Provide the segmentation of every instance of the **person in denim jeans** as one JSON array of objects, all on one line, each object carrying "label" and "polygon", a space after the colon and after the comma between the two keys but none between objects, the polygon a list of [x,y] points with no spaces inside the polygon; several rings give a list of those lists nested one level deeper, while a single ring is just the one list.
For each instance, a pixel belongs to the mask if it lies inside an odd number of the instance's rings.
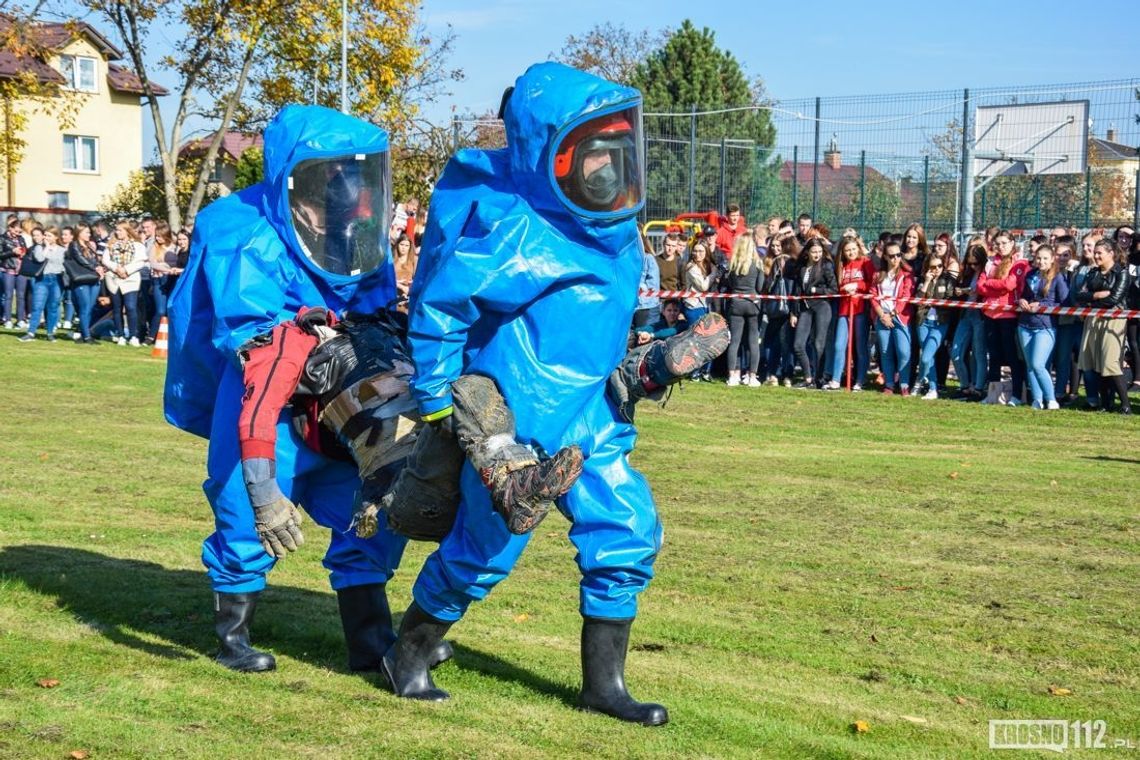
[{"label": "person in denim jeans", "polygon": [[[949,310],[945,307],[919,305],[914,313],[917,324],[918,349],[920,356],[918,382],[923,392],[922,399],[929,400],[938,399],[938,382],[935,357],[946,337],[949,326]],[[916,295],[921,298],[936,299],[947,299],[953,294],[954,280],[945,270],[945,258],[932,254],[925,259],[921,282]]]},{"label": "person in denim jeans", "polygon": [[[115,320],[117,343],[123,345],[140,346],[137,336],[138,314],[138,296],[141,280],[141,271],[147,264],[147,255],[144,247],[131,225],[123,221],[115,225],[114,237],[103,256],[102,263],[106,270],[105,283],[112,300],[112,315]],[[125,307],[127,317],[127,332],[123,331],[122,314]]]},{"label": "person in denim jeans", "polygon": [[[986,353],[985,330],[981,311],[973,308],[964,308],[953,340],[952,355],[956,373],[961,385],[961,397],[969,401],[979,401],[983,396],[982,389],[986,383],[987,357]],[[979,274],[984,270],[988,257],[984,245],[977,243],[968,247],[954,290],[954,296],[968,303],[978,303],[977,284]]]},{"label": "person in denim jeans", "polygon": [[883,393],[889,395],[894,394],[896,386],[903,397],[909,396],[911,343],[908,327],[911,307],[907,302],[913,291],[913,277],[901,267],[901,246],[892,240],[885,246],[883,257],[885,268],[878,276],[872,289],[872,308],[875,318],[875,330],[884,382]]},{"label": "person in denim jeans", "polygon": [[[1076,366],[1076,352],[1079,347],[1083,330],[1083,320],[1078,317],[1061,315],[1057,320],[1056,339],[1053,363],[1055,377],[1054,396],[1061,405],[1075,403],[1081,375]],[[1074,239],[1066,234],[1058,237],[1052,245],[1058,264],[1059,275],[1065,279],[1069,294],[1062,306],[1072,306],[1072,295],[1088,275],[1088,267],[1080,264],[1074,256],[1075,244]]]},{"label": "person in denim jeans", "polygon": [[34,243],[27,255],[33,256],[36,261],[45,263],[44,269],[33,281],[33,303],[28,331],[18,339],[22,342],[33,341],[41,319],[45,314],[47,340],[55,341],[54,335],[60,314],[61,279],[65,249],[58,244],[59,232],[53,227],[45,231],[41,228],[35,228],[33,235]]},{"label": "person in denim jeans", "polygon": [[1059,271],[1053,249],[1049,245],[1041,244],[1034,251],[1034,268],[1027,274],[1018,305],[1020,310],[1017,330],[1018,340],[1027,363],[1027,377],[1030,389],[1032,406],[1036,409],[1060,409],[1055,397],[1053,382],[1047,366],[1056,341],[1056,316],[1038,314],[1039,308],[1058,306],[1068,298],[1068,284]]},{"label": "person in denim jeans", "polygon": [[[867,305],[864,299],[859,297],[870,292],[875,276],[874,265],[866,253],[862,243],[856,236],[845,236],[840,242],[838,248],[841,263],[838,278],[840,297],[832,347],[831,380],[823,387],[828,390],[840,389],[840,380],[848,361],[848,340],[853,343],[852,350],[855,360],[850,382],[852,391],[860,391],[869,367],[868,334],[866,313]],[[853,338],[849,329],[853,328]]]},{"label": "person in denim jeans", "polygon": [[90,273],[95,279],[89,282],[71,282],[71,289],[76,305],[76,313],[78,324],[79,341],[90,345],[95,342],[92,332],[92,316],[100,286],[100,281],[105,272],[93,241],[91,228],[86,224],[81,223],[74,229],[74,239],[68,247],[66,257],[77,267]]}]

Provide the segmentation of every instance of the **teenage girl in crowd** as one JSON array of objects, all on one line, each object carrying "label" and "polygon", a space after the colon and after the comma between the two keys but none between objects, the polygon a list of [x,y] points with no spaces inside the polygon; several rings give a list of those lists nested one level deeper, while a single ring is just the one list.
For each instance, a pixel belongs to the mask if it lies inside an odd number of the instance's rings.
[{"label": "teenage girl in crowd", "polygon": [[[728,385],[756,387],[762,385],[757,377],[760,349],[758,330],[761,310],[758,301],[741,298],[728,299],[727,309],[731,340],[727,355],[728,367]],[[757,295],[764,292],[764,271],[752,236],[741,235],[733,242],[732,253],[724,283],[723,292],[740,295]],[[742,342],[748,359],[748,370],[741,377],[740,358]]]},{"label": "teenage girl in crowd", "polygon": [[883,257],[885,268],[877,276],[873,287],[871,305],[875,320],[875,330],[884,382],[883,393],[888,395],[894,394],[896,387],[902,396],[909,396],[911,343],[908,329],[911,307],[907,302],[914,290],[913,276],[902,267],[901,247],[897,242],[889,241],[884,248]]},{"label": "teenage girl in crowd", "polygon": [[[690,259],[683,271],[683,289],[692,291],[707,292],[715,290],[716,284],[716,275],[709,253],[709,243],[700,240],[693,245]],[[703,297],[688,297],[683,300],[684,313],[687,324],[692,325],[708,312],[707,298]],[[693,380],[711,381],[711,363],[694,373]]]},{"label": "teenage girl in crowd", "polygon": [[[1081,347],[1079,364],[1082,370],[1096,374],[1099,382],[1099,406],[1106,411],[1111,411],[1113,392],[1120,398],[1122,414],[1132,414],[1121,363],[1127,319],[1090,316],[1086,319]],[[1124,308],[1126,303],[1128,279],[1126,270],[1117,260],[1117,250],[1114,243],[1106,238],[1097,242],[1094,247],[1095,268],[1091,271],[1074,298],[1075,304],[1105,309]],[[1087,388],[1094,387],[1086,373]]]},{"label": "teenage girl in crowd", "polygon": [[850,387],[854,391],[860,391],[869,367],[867,312],[867,303],[863,296],[871,291],[875,276],[875,269],[858,236],[845,236],[837,246],[841,265],[838,277],[839,303],[832,353],[831,381],[824,388],[831,390],[839,389],[841,379],[847,366],[848,342],[852,342],[853,370]]},{"label": "teenage girl in crowd", "polygon": [[1029,264],[1018,259],[1010,233],[1000,230],[992,240],[996,251],[978,279],[977,291],[987,306],[982,315],[986,326],[986,341],[989,351],[987,396],[981,403],[990,404],[998,403],[1002,377],[1002,367],[1010,366],[1012,379],[1012,393],[1008,401],[1009,406],[1019,406],[1024,386],[1024,367],[1019,356],[1016,344],[1017,313],[1004,307],[1014,307],[1021,291]]},{"label": "teenage girl in crowd", "polygon": [[1064,276],[1060,275],[1053,247],[1043,243],[1035,248],[1033,269],[1027,273],[1024,286],[1018,304],[1019,308],[1017,333],[1019,342],[1027,367],[1027,372],[1033,409],[1058,409],[1053,382],[1047,367],[1055,345],[1057,316],[1034,313],[1044,307],[1052,307],[1062,305],[1068,297],[1068,284]]},{"label": "teenage girl in crowd", "polygon": [[[794,328],[794,349],[796,357],[804,373],[804,379],[798,388],[815,388],[817,379],[814,370],[823,362],[825,345],[832,312],[829,299],[823,298],[793,301],[791,305],[790,325]],[[839,293],[835,270],[827,251],[828,245],[826,239],[812,236],[805,244],[796,271],[793,294],[799,296],[824,296]],[[814,350],[813,355],[809,355],[807,348],[809,340]]]},{"label": "teenage girl in crowd", "polygon": [[[918,341],[916,349],[920,355],[917,386],[925,400],[938,399],[938,377],[935,364],[935,357],[948,333],[950,308],[918,304],[915,311]],[[916,292],[918,298],[948,300],[954,295],[955,280],[945,271],[945,260],[937,255],[927,256],[923,269],[921,282]]]}]

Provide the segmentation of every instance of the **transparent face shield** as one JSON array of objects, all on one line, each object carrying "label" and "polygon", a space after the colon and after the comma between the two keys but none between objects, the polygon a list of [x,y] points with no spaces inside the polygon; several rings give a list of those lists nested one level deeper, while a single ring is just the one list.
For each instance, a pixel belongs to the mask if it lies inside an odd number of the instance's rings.
[{"label": "transparent face shield", "polygon": [[305,256],[322,270],[337,275],[354,276],[374,271],[387,260],[388,213],[390,206],[388,152],[302,160],[294,168],[289,178],[288,202],[296,238]]},{"label": "transparent face shield", "polygon": [[553,172],[558,188],[569,203],[588,216],[597,217],[615,216],[626,210],[638,207],[644,198],[645,179],[643,163],[640,106],[636,106],[593,118],[571,129],[561,141],[555,153]]}]

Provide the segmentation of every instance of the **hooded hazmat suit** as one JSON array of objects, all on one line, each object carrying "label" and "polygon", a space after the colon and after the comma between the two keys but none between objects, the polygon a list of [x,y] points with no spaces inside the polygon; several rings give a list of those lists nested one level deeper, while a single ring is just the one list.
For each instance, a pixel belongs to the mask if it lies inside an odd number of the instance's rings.
[{"label": "hooded hazmat suit", "polygon": [[[578,550],[577,561],[582,574],[580,608],[584,616],[628,620],[636,615],[637,595],[649,582],[663,535],[647,483],[627,462],[636,434],[605,394],[607,379],[624,355],[642,267],[642,251],[635,217],[641,203],[610,212],[588,213],[566,198],[554,177],[554,154],[561,139],[587,120],[640,107],[640,93],[557,64],[545,63],[532,66],[518,81],[503,110],[508,147],[497,151],[463,150],[451,159],[435,188],[410,305],[409,339],[415,366],[413,393],[423,415],[429,419],[452,405],[450,386],[464,372],[493,377],[514,414],[517,439],[547,453],[578,443],[585,457],[583,474],[557,505],[571,522],[570,537]],[[488,493],[475,470],[466,464],[461,477],[462,502],[453,528],[427,561],[412,591],[418,606],[441,622],[459,620],[471,601],[483,598],[513,567],[530,535],[512,535],[488,503]]]},{"label": "hooded hazmat suit", "polygon": [[[253,512],[243,479],[237,427],[244,388],[237,350],[247,341],[292,318],[303,307],[322,306],[341,315],[349,311],[367,313],[385,308],[395,297],[395,279],[390,257],[375,258],[372,270],[353,272],[342,236],[333,242],[333,230],[359,200],[346,189],[357,163],[373,158],[387,160],[388,138],[384,129],[318,106],[289,106],[281,111],[264,132],[264,182],[213,202],[196,219],[189,262],[170,300],[170,352],[165,391],[165,414],[173,425],[210,440],[204,490],[215,514],[215,531],[203,544],[202,559],[216,591],[227,595],[260,592],[275,561],[263,548],[255,529]],[[407,540],[382,528],[377,535],[364,541],[348,530],[360,482],[353,464],[328,458],[306,446],[284,416],[277,422],[276,479],[285,496],[305,509],[316,522],[333,530],[325,561],[334,590],[386,582],[398,564]],[[320,160],[344,157],[348,171],[330,176],[324,222],[330,238],[323,267],[309,254],[295,227],[289,196],[298,164],[321,169]],[[371,189],[382,197],[360,196],[384,210],[389,206],[385,187]],[[373,219],[382,246],[386,246],[386,225],[382,219]]]}]

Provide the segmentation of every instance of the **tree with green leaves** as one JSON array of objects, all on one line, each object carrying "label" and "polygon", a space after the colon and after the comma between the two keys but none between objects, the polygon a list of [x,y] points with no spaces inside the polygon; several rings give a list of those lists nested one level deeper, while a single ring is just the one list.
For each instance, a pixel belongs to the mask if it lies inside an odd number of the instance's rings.
[{"label": "tree with green leaves", "polygon": [[[664,43],[635,68],[630,83],[644,93],[646,114],[648,195],[651,216],[668,216],[689,209],[689,188],[692,181],[698,206],[704,208],[717,203],[723,193],[724,201],[737,201],[755,217],[756,206],[752,201],[753,188],[771,179],[779,169],[775,161],[754,162],[756,150],[768,156],[777,136],[767,110],[763,108],[766,101],[762,79],[749,77],[732,54],[717,47],[714,32],[708,28],[698,29],[687,19]],[[695,118],[695,175],[690,173],[693,146],[690,141],[693,108],[699,114]],[[726,110],[722,113],[699,113]]]},{"label": "tree with green leaves", "polygon": [[240,190],[258,183],[262,181],[264,174],[264,154],[262,149],[257,147],[251,147],[242,152],[238,159],[235,169],[234,191]]}]

